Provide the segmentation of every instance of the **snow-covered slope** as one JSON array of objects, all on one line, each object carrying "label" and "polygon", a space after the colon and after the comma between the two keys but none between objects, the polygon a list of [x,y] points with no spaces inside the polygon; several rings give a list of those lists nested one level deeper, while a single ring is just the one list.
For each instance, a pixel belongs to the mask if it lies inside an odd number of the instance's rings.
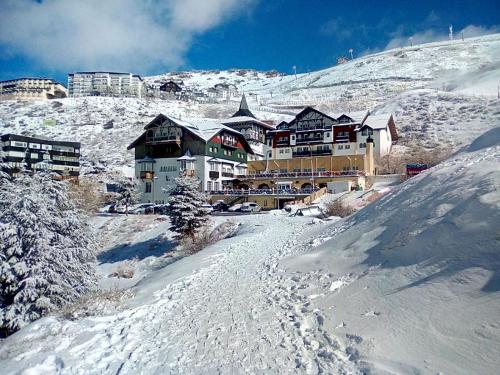
[{"label": "snow-covered slope", "polygon": [[70,321],[50,317],[39,320],[2,342],[0,349],[0,365],[4,373],[57,374],[92,373],[146,373],[231,374],[236,373],[337,374],[495,374],[499,368],[500,334],[500,127],[488,132],[447,161],[393,189],[391,193],[348,219],[328,224],[306,218],[277,215],[253,215],[240,218],[242,225],[236,235],[187,258],[150,273],[132,289],[135,296],[109,315]]},{"label": "snow-covered slope", "polygon": [[[354,355],[362,366],[373,369],[374,373],[473,374],[495,374],[500,366],[500,210],[500,128],[496,128],[481,136],[463,151],[442,164],[410,180],[376,203],[369,206],[341,225],[330,228],[315,240],[313,247],[320,243],[312,252],[288,260],[282,264],[297,281],[297,285],[307,284],[301,294],[310,299],[310,309],[318,309],[324,317],[324,329],[351,343]],[[332,282],[324,283],[324,274],[329,274]]]},{"label": "snow-covered slope", "polygon": [[[307,74],[274,76],[272,72],[258,72],[250,70],[182,72],[147,78],[148,82],[170,79],[184,79],[186,85],[204,90],[219,82],[234,83],[241,92],[246,92],[250,107],[259,118],[265,120],[288,120],[305,105],[316,105],[321,111],[338,112],[371,109],[376,112],[395,112],[401,145],[421,144],[428,147],[443,145],[455,147],[469,143],[475,137],[500,123],[500,100],[494,96],[500,74],[500,34],[477,38],[428,44],[388,51],[363,57],[335,67]],[[142,131],[142,126],[160,112],[182,118],[191,117],[226,118],[236,111],[238,103],[233,101],[212,104],[188,103],[173,100],[92,97],[81,99],[68,99],[40,102],[0,101],[0,133],[10,132],[29,135],[40,135],[83,142],[82,154],[92,162],[120,168],[132,163],[132,153],[126,151],[126,146]],[[110,130],[102,127],[112,119],[114,127]]]}]

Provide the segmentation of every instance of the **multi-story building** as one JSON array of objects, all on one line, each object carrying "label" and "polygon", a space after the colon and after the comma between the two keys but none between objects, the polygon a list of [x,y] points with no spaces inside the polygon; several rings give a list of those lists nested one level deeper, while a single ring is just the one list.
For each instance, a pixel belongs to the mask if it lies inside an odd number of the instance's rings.
[{"label": "multi-story building", "polygon": [[221,121],[221,123],[240,132],[244,136],[251,146],[254,151],[254,155],[249,155],[249,160],[260,160],[264,159],[265,154],[264,152],[266,140],[266,133],[271,130],[274,130],[274,127],[257,119],[251,111],[249,110],[245,95],[243,94],[238,111],[230,118]]},{"label": "multi-story building", "polygon": [[364,177],[375,174],[374,157],[378,155],[382,156],[390,152],[393,141],[398,138],[392,114],[372,115],[368,112],[346,113],[328,115],[309,107],[302,111],[289,123],[281,122],[276,129],[267,131],[265,160],[248,161],[248,177],[238,183],[238,188],[245,190],[283,191],[312,190],[327,186],[328,182],[347,180],[353,185],[364,189]]},{"label": "multi-story building", "polygon": [[287,159],[299,157],[354,155],[365,155],[366,141],[369,136],[374,140],[374,155],[383,156],[390,152],[392,145],[397,139],[397,133],[394,119],[392,114],[372,115],[368,112],[344,113],[328,115],[308,106],[302,111],[289,123],[283,122],[274,130],[267,132],[266,151],[266,159]]},{"label": "multi-story building", "polygon": [[66,89],[63,85],[49,78],[19,78],[0,82],[0,100],[24,99],[33,100],[41,100],[59,98],[63,98],[67,96]]},{"label": "multi-story building", "polygon": [[247,155],[253,153],[252,149],[241,133],[213,120],[201,119],[187,121],[160,114],[147,125],[144,132],[127,149],[134,149],[135,155],[135,175],[140,184],[141,200],[145,202],[164,203],[167,199],[169,190],[174,187],[174,179],[182,174],[198,178],[200,182],[200,190],[209,192],[220,191],[234,187],[236,183],[247,175]]},{"label": "multi-story building", "polygon": [[130,73],[106,72],[76,72],[68,75],[68,93],[70,97],[101,96],[126,97],[136,97],[141,98],[145,89],[145,85],[143,79],[138,75],[134,75]]},{"label": "multi-story building", "polygon": [[64,179],[78,179],[80,168],[80,143],[76,142],[59,141],[42,138],[37,138],[11,134],[5,134],[0,136],[0,148],[4,151],[5,161],[10,166],[10,171],[14,176],[23,168],[34,171],[51,171],[57,173]]}]

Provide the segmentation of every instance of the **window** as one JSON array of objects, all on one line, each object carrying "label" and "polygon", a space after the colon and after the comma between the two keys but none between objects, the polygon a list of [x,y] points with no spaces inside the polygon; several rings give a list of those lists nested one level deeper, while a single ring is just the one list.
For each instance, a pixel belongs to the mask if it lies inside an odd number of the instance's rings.
[{"label": "window", "polygon": [[312,169],[310,168],[305,168],[304,167],[303,172],[310,172],[308,173],[312,172]]},{"label": "window", "polygon": [[151,184],[150,182],[146,182],[145,185],[145,193],[151,193]]},{"label": "window", "polygon": [[214,191],[218,191],[219,189],[219,182],[214,182]]},{"label": "window", "polygon": [[359,147],[362,148],[366,148],[366,143],[360,143]]},{"label": "window", "polygon": [[325,172],[326,170],[326,168],[322,167],[316,169],[318,170],[316,171],[321,172]]},{"label": "window", "polygon": [[362,135],[365,136],[369,135],[373,135],[373,130],[371,129],[364,128],[366,129],[362,130]]},{"label": "window", "polygon": [[330,137],[330,132],[327,132],[326,135],[326,137]]},{"label": "window", "polygon": [[217,153],[218,153],[218,147],[214,147],[213,149],[214,151],[212,152]]},{"label": "window", "polygon": [[295,173],[299,173],[301,171],[300,168],[293,168],[292,172],[293,171]]},{"label": "window", "polygon": [[213,147],[209,147],[209,152],[212,153],[213,153]]},{"label": "window", "polygon": [[344,145],[338,145],[338,150],[343,150],[344,149]]},{"label": "window", "polygon": [[210,163],[210,171],[218,171],[218,165],[215,163]]},{"label": "window", "polygon": [[279,170],[281,174],[282,173],[288,173],[288,171],[285,167],[285,169],[281,169]]},{"label": "window", "polygon": [[212,191],[212,181],[208,181],[207,184],[207,189],[208,191]]},{"label": "window", "polygon": [[[295,135],[291,135],[291,139],[294,140],[295,140]],[[267,201],[266,200],[266,202],[267,202]]]},{"label": "window", "polygon": [[349,144],[345,144],[347,145],[344,145],[345,150],[346,149],[350,149],[350,145]]}]

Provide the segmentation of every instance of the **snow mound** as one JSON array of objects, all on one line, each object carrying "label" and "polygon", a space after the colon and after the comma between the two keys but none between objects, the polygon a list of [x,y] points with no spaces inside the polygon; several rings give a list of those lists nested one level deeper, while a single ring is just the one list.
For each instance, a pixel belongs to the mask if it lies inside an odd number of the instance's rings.
[{"label": "snow mound", "polygon": [[289,259],[283,263],[299,281],[325,270],[337,280],[331,284],[342,288],[325,288],[315,292],[326,296],[312,300],[312,308],[323,310],[332,309],[333,317],[328,329],[344,335],[348,344],[352,335],[359,337],[352,350],[361,366],[376,373],[416,373],[491,374],[496,372],[499,366],[498,353],[500,349],[500,251],[500,147],[497,127],[480,137],[465,151],[397,187],[383,198],[361,210],[350,219],[333,226],[319,236],[327,240],[312,252]]}]

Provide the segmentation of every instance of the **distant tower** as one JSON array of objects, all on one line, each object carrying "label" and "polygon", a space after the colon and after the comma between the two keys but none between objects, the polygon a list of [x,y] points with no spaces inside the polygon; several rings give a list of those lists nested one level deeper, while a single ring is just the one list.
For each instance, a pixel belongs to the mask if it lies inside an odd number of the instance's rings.
[{"label": "distant tower", "polygon": [[351,48],[350,47],[349,51],[351,58],[352,61],[353,59],[353,49]]},{"label": "distant tower", "polygon": [[451,24],[449,27],[449,40],[452,41],[453,39],[453,27]]},{"label": "distant tower", "polygon": [[292,68],[294,71],[295,79],[297,79],[297,68],[295,64]]},{"label": "distant tower", "polygon": [[243,94],[240,104],[239,109],[232,117],[246,116],[249,117],[255,118],[255,117],[251,111],[250,111],[247,103],[245,94]]},{"label": "distant tower", "polygon": [[409,39],[411,47],[413,47],[413,37],[409,37]]}]

